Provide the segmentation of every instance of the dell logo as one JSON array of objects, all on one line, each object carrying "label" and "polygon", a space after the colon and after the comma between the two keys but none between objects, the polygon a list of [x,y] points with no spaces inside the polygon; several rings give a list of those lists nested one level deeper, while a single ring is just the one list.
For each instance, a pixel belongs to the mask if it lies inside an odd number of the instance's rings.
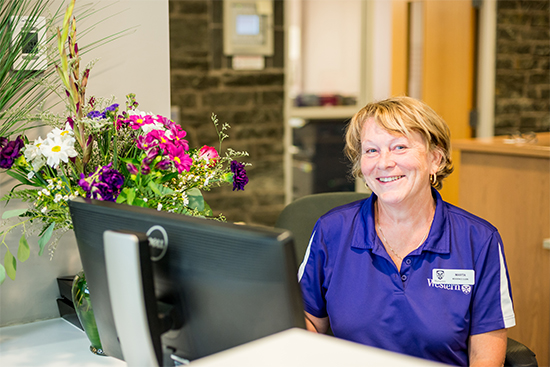
[{"label": "dell logo", "polygon": [[158,261],[163,258],[167,250],[168,246],[168,236],[165,230],[162,226],[158,225],[153,225],[147,232],[149,243],[151,250],[151,261]]}]

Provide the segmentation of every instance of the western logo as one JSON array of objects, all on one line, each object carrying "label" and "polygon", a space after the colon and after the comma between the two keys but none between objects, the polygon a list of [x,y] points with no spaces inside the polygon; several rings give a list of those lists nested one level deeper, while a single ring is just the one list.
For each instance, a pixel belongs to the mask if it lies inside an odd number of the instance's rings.
[{"label": "western logo", "polygon": [[163,258],[167,250],[168,246],[168,236],[165,230],[162,226],[158,225],[154,225],[146,233],[149,241],[149,245],[151,250],[151,261],[158,261]]},{"label": "western logo", "polygon": [[429,278],[427,278],[428,284],[428,286],[434,288],[447,290],[452,291],[461,291],[466,295],[470,294],[472,289],[470,285],[452,284],[439,283],[433,282],[433,280]]},{"label": "western logo", "polygon": [[468,294],[471,293],[471,286],[469,285],[463,285],[461,286],[461,290],[462,290],[464,294]]},{"label": "western logo", "polygon": [[442,270],[437,270],[436,273],[438,279],[441,280],[444,278],[445,272]]}]

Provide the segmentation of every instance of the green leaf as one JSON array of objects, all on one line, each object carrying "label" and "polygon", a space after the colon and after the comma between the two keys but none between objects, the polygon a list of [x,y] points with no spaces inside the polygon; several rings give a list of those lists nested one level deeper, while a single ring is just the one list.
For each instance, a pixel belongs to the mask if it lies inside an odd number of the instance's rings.
[{"label": "green leaf", "polygon": [[6,274],[13,280],[15,280],[16,272],[16,266],[17,268],[16,260],[9,250],[8,248],[4,258],[4,263]]},{"label": "green leaf", "polygon": [[169,174],[162,177],[160,181],[160,183],[162,183],[170,181],[174,178],[178,177],[178,172],[174,172],[174,173]]},{"label": "green leaf", "polygon": [[123,189],[123,190],[119,195],[116,200],[116,203],[122,204],[123,203],[126,201],[126,194],[124,190],[126,190],[127,189]]},{"label": "green leaf", "polygon": [[192,188],[192,189],[187,190],[186,193],[189,199],[189,203],[188,207],[195,209],[202,212],[205,208],[205,204],[204,199],[200,190],[196,188]]},{"label": "green leaf", "polygon": [[6,275],[6,271],[3,265],[0,264],[0,285],[5,281]]},{"label": "green leaf", "polygon": [[17,258],[19,261],[24,262],[29,258],[30,254],[30,250],[29,245],[26,239],[25,234],[23,234],[20,239],[19,241],[19,245],[18,249]]},{"label": "green leaf", "polygon": [[213,212],[210,206],[204,201],[205,210],[204,213],[206,216],[213,216]]},{"label": "green leaf", "polygon": [[133,189],[131,189],[127,188],[129,189],[124,189],[126,192],[126,197],[128,205],[133,205],[134,200],[136,195],[135,194],[135,190]]},{"label": "green leaf", "polygon": [[162,196],[161,192],[159,190],[158,186],[152,181],[150,181],[148,185],[149,188],[158,196]]},{"label": "green leaf", "polygon": [[24,184],[32,186],[38,186],[37,184],[28,180],[27,177],[24,176],[12,170],[7,170],[6,173],[17,180]]},{"label": "green leaf", "polygon": [[2,215],[2,219],[6,219],[17,216],[21,215],[28,211],[28,209],[12,209],[14,210],[9,210],[4,212]]},{"label": "green leaf", "polygon": [[148,207],[148,203],[142,199],[138,198],[136,198],[133,203],[133,206],[146,207],[144,208]]},{"label": "green leaf", "polygon": [[45,246],[49,241],[50,240],[53,233],[53,230],[55,226],[55,223],[51,223],[44,233],[39,239],[38,243],[39,247],[39,256],[41,256],[43,252]]}]

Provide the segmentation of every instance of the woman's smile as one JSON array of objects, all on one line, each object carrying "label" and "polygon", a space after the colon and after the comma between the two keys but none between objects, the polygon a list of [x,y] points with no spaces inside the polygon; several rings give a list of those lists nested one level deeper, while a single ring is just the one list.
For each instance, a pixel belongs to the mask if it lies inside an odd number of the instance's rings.
[{"label": "woman's smile", "polygon": [[406,176],[402,175],[401,175],[399,176],[381,177],[380,176],[377,180],[381,182],[386,183],[392,182],[400,179]]}]

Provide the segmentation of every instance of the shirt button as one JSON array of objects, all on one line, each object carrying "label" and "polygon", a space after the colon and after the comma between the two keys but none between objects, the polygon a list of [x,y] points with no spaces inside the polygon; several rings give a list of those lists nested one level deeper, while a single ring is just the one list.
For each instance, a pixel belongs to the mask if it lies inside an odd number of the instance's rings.
[{"label": "shirt button", "polygon": [[406,259],[405,262],[408,266],[409,265],[412,263],[412,260],[410,259]]},{"label": "shirt button", "polygon": [[407,280],[407,276],[406,275],[402,275],[401,277],[402,281],[406,281]]}]

